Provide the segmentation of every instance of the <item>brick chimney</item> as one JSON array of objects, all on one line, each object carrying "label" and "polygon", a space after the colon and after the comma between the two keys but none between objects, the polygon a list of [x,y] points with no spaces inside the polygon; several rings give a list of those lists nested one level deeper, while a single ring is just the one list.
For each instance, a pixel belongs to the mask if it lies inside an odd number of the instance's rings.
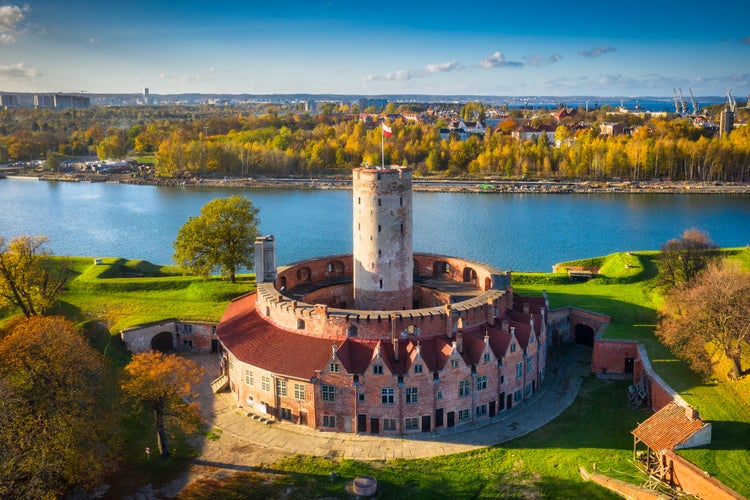
[{"label": "brick chimney", "polygon": [[459,332],[456,333],[456,340],[457,348],[458,352],[462,354],[463,352],[463,333],[459,331]]},{"label": "brick chimney", "polygon": [[530,306],[528,302],[525,302],[523,305],[523,313],[525,314],[529,314],[530,308]]},{"label": "brick chimney", "polygon": [[508,332],[509,324],[509,323],[508,319],[503,319],[501,323],[501,330],[504,332]]}]

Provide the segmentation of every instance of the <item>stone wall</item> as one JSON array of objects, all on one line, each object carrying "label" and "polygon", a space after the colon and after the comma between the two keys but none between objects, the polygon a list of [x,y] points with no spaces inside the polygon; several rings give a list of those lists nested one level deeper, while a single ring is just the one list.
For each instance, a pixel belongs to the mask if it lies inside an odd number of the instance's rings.
[{"label": "stone wall", "polygon": [[[504,287],[509,283],[509,276],[482,264],[434,255],[416,254],[414,259],[430,270],[442,269],[443,264],[448,263],[452,277],[460,275],[479,282],[485,291],[478,296],[461,302],[417,309],[390,311],[358,310],[333,307],[332,304],[348,303],[352,284],[332,285],[307,294],[306,298],[316,302],[305,302],[294,300],[284,292],[303,284],[326,280],[335,281],[336,277],[348,275],[351,271],[352,256],[337,256],[300,262],[279,271],[275,285],[271,283],[259,283],[257,288],[258,298],[256,305],[257,311],[269,322],[282,329],[325,338],[346,337],[354,326],[359,337],[370,339],[383,339],[414,326],[425,334],[434,335],[448,334],[460,317],[464,328],[484,323],[507,308],[512,306],[512,289]],[[449,301],[447,296],[427,292],[424,299],[431,304],[439,297]],[[324,308],[316,307],[318,300],[329,307]],[[342,291],[334,290],[338,286]]]}]

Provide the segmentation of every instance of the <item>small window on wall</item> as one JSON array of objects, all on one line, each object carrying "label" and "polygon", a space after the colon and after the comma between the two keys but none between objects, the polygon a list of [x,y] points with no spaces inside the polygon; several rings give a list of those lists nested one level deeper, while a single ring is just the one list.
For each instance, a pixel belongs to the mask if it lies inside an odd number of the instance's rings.
[{"label": "small window on wall", "polygon": [[305,321],[301,319],[297,319],[297,329],[300,330],[304,330],[305,328]]},{"label": "small window on wall", "polygon": [[396,419],[390,418],[384,418],[382,419],[383,429],[385,431],[396,431]]},{"label": "small window on wall", "polygon": [[322,426],[326,428],[335,428],[336,426],[336,417],[332,415],[323,415],[322,418]]}]

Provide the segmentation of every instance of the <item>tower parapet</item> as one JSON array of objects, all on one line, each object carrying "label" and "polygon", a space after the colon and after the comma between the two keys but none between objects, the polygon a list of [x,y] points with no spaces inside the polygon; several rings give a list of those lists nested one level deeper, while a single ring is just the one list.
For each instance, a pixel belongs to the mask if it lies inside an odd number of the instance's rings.
[{"label": "tower parapet", "polygon": [[389,167],[385,168],[358,168],[353,170],[353,246],[354,268],[354,300],[356,309],[367,310],[405,310],[413,307],[412,170],[407,167]]}]

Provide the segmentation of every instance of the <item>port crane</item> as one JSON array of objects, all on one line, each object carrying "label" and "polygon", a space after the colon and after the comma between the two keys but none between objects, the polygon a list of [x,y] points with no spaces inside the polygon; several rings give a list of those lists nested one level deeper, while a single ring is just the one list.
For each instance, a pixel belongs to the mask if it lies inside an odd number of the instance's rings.
[{"label": "port crane", "polygon": [[730,111],[734,113],[736,110],[737,106],[736,101],[734,97],[731,92],[731,88],[730,90],[729,88],[726,94],[727,98],[727,105]]},{"label": "port crane", "polygon": [[690,98],[693,110],[693,115],[698,117],[699,113],[699,108],[694,98],[692,88],[690,88],[689,91]]},{"label": "port crane", "polygon": [[687,106],[683,96],[681,88],[679,90],[679,98],[678,96],[677,89],[673,88],[674,99],[675,105],[675,112],[683,117],[687,112]]}]

